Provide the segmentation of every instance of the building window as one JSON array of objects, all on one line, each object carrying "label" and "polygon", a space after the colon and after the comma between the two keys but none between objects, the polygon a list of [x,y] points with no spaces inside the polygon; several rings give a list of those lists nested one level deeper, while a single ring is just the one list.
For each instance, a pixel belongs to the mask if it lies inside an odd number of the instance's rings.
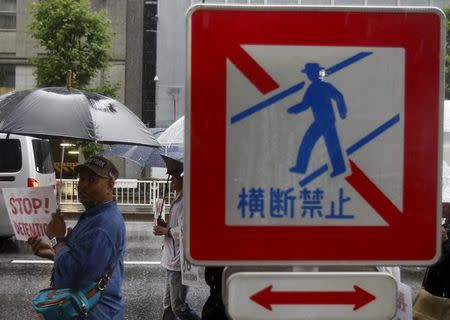
[{"label": "building window", "polygon": [[0,94],[3,94],[14,90],[15,88],[15,66],[13,65],[1,65],[0,63]]},{"label": "building window", "polygon": [[156,52],[157,30],[157,1],[145,1],[144,6],[144,21],[143,44],[143,65],[142,110],[142,120],[150,127],[154,127],[156,122],[156,85],[155,81],[156,71]]},{"label": "building window", "polygon": [[16,28],[16,0],[0,0],[0,30],[15,30]]},{"label": "building window", "polygon": [[16,14],[14,13],[4,12],[0,12],[0,29],[13,30],[17,29],[16,28]]}]

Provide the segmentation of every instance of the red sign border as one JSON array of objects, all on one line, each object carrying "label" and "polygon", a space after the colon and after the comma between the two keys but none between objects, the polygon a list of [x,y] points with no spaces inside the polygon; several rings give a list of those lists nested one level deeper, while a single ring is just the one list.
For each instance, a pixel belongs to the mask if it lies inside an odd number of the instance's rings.
[{"label": "red sign border", "polygon": [[[442,128],[443,44],[445,40],[443,12],[432,8],[415,9],[399,8],[308,8],[304,7],[256,8],[205,6],[195,6],[188,14],[188,60],[186,118],[186,249],[187,258],[195,263],[208,265],[281,264],[315,264],[319,265],[342,264],[429,264],[437,259],[440,246],[437,229],[440,218],[440,189]],[[340,46],[381,47],[400,47],[405,49],[404,190],[403,223],[385,227],[243,226],[225,226],[226,156],[226,90],[226,60],[239,61],[238,57],[241,44]],[[253,83],[263,89],[265,84]],[[423,106],[429,106],[424,114]],[[303,34],[300,30],[309,30]]]}]

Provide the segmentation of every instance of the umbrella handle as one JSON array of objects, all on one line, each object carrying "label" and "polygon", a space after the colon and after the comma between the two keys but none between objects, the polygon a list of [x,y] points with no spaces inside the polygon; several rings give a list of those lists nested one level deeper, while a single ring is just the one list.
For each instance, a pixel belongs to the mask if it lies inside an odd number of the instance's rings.
[{"label": "umbrella handle", "polygon": [[62,153],[60,166],[60,174],[58,188],[57,192],[58,192],[57,202],[57,206],[60,211],[61,209],[62,190],[62,179],[63,173],[64,157],[65,147],[63,144],[62,149]]},{"label": "umbrella handle", "polygon": [[61,209],[62,190],[62,163],[61,166],[61,171],[58,186],[57,195],[58,193],[57,201],[57,205],[58,209]]}]

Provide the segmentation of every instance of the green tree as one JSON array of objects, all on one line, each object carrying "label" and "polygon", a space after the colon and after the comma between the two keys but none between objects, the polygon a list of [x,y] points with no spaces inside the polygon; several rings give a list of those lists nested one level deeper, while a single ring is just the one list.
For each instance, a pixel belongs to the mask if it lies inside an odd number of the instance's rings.
[{"label": "green tree", "polygon": [[94,155],[100,154],[100,153],[104,151],[104,148],[102,144],[100,144],[93,142],[81,141],[77,143],[77,146],[82,153],[85,159],[86,159]]},{"label": "green tree", "polygon": [[110,56],[109,52],[113,35],[110,30],[111,22],[100,12],[93,11],[88,0],[41,0],[32,4],[31,11],[33,19],[29,26],[29,32],[37,41],[38,45],[46,49],[46,55],[34,57],[30,60],[36,67],[35,74],[38,87],[47,86],[61,86],[65,84],[66,70],[72,70],[74,77],[72,86],[85,89],[92,79],[100,70],[106,70],[109,66]]},{"label": "green tree", "polygon": [[[88,87],[94,77],[101,71],[105,71],[109,68],[111,41],[114,34],[110,31],[111,23],[102,12],[96,12],[92,8],[89,0],[40,0],[32,4],[31,9],[32,20],[28,27],[29,33],[36,39],[39,46],[45,49],[46,54],[37,56],[30,59],[31,64],[36,66],[34,73],[38,87],[61,86],[66,85],[66,72],[71,69],[73,74],[72,86],[81,89],[97,92],[115,98],[121,83],[113,83],[106,78],[103,82],[102,86],[93,88]],[[82,141],[79,145],[83,154],[87,157],[102,151],[102,145]]]}]

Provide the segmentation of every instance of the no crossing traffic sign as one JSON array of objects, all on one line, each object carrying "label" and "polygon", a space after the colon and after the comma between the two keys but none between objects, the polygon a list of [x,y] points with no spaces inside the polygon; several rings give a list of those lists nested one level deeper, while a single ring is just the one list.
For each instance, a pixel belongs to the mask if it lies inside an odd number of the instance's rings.
[{"label": "no crossing traffic sign", "polygon": [[188,94],[186,116],[186,184],[187,256],[195,262],[205,264],[428,264],[436,258],[439,249],[438,226],[440,215],[440,183],[443,65],[443,51],[445,24],[442,12],[436,9],[381,8],[245,7],[195,6],[188,14]]}]

